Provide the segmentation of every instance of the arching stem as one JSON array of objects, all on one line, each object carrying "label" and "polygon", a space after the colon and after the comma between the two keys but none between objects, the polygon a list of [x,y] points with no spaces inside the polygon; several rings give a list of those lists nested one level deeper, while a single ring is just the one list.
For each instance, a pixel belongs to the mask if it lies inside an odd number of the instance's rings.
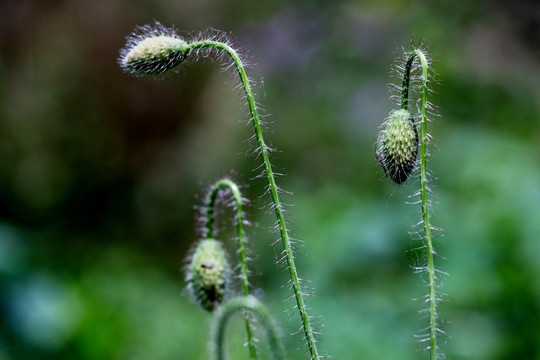
[{"label": "arching stem", "polygon": [[420,126],[419,136],[420,148],[420,159],[419,163],[420,173],[420,192],[422,212],[422,219],[427,261],[428,283],[429,321],[429,345],[430,359],[436,360],[438,348],[437,345],[438,321],[437,317],[436,272],[434,261],[435,249],[434,251],[429,212],[429,198],[428,200],[429,182],[427,168],[427,145],[428,141],[427,126],[427,114],[428,104],[427,100],[428,90],[428,62],[423,51],[417,48],[412,51],[407,60],[403,77],[402,100],[401,105],[402,109],[408,109],[408,99],[410,79],[413,64],[416,59],[420,62],[421,72]]},{"label": "arching stem", "polygon": [[318,360],[319,358],[314,332],[312,328],[305,304],[297,271],[290,238],[285,219],[283,206],[280,200],[278,187],[276,184],[275,176],[270,161],[268,148],[264,140],[261,123],[253,93],[242,60],[236,51],[230,46],[224,42],[209,40],[202,40],[190,43],[188,51],[204,48],[212,48],[226,53],[231,57],[239,76],[243,88],[245,93],[258,146],[263,163],[264,168],[268,181],[268,188],[272,199],[274,211],[277,219],[281,240],[285,254],[292,286],[304,333],[309,350],[311,355],[311,359]]},{"label": "arching stem", "polygon": [[261,302],[252,296],[245,296],[231,299],[217,309],[213,317],[211,337],[211,354],[213,360],[225,360],[225,330],[228,322],[236,312],[243,310],[249,311],[256,316],[267,333],[273,360],[280,360],[284,359],[284,351],[277,333],[276,328],[272,320],[269,312]]}]

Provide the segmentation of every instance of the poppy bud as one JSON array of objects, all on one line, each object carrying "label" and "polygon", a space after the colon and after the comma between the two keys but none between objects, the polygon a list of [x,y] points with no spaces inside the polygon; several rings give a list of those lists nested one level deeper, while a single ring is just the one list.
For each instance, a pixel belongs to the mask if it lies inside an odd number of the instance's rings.
[{"label": "poppy bud", "polygon": [[144,75],[147,74],[158,74],[163,73],[179,65],[186,57],[189,51],[188,43],[176,34],[174,30],[165,28],[161,24],[157,23],[155,27],[145,26],[140,28],[141,34],[133,34],[128,37],[126,46],[120,51],[119,64],[128,73]]},{"label": "poppy bud", "polygon": [[213,311],[222,301],[228,289],[229,281],[229,266],[225,251],[220,241],[213,239],[203,239],[198,242],[191,256],[187,269],[186,279],[190,294],[194,300],[206,310]]},{"label": "poppy bud", "polygon": [[397,183],[400,184],[408,178],[414,167],[418,151],[418,135],[412,114],[408,111],[404,109],[391,111],[388,117],[382,125],[382,129],[378,135],[376,155],[387,176]]}]

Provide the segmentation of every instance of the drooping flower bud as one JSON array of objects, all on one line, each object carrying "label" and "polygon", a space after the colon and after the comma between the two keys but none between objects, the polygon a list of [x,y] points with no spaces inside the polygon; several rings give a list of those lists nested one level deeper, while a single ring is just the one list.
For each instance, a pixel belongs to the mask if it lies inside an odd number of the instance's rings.
[{"label": "drooping flower bud", "polygon": [[153,27],[148,25],[139,28],[140,33],[130,35],[127,39],[126,46],[120,50],[119,64],[126,72],[143,75],[148,74],[158,74],[163,73],[179,65],[187,56],[189,47],[187,42],[177,35],[174,29],[167,29],[157,22]]},{"label": "drooping flower bud", "polygon": [[412,114],[408,111],[404,109],[391,111],[388,117],[382,125],[382,129],[378,135],[376,155],[387,176],[397,183],[400,184],[408,178],[414,167],[416,161],[418,150],[418,135]]},{"label": "drooping flower bud", "polygon": [[190,294],[195,301],[203,308],[209,311],[213,311],[222,301],[228,289],[229,283],[229,266],[226,254],[221,242],[214,239],[203,239],[198,242],[191,256],[187,269],[186,276],[186,280]]}]

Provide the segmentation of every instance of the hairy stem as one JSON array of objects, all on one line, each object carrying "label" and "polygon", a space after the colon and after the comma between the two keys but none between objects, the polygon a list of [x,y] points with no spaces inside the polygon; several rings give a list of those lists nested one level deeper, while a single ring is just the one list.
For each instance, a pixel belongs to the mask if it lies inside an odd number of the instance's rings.
[{"label": "hairy stem", "polygon": [[408,106],[408,95],[410,78],[413,64],[416,59],[420,62],[421,72],[420,126],[419,136],[420,148],[420,192],[422,212],[422,220],[427,261],[428,283],[429,321],[429,343],[430,359],[437,360],[437,337],[438,327],[437,314],[436,273],[434,261],[435,250],[434,250],[429,213],[428,184],[429,182],[427,168],[427,145],[428,141],[427,126],[427,114],[428,104],[427,100],[428,90],[428,62],[424,53],[421,49],[415,49],[409,56],[406,63],[403,79],[402,102],[401,107],[406,110]]},{"label": "hairy stem", "polygon": [[274,360],[279,360],[284,359],[284,352],[275,327],[269,312],[261,302],[252,296],[245,296],[231,299],[221,306],[214,315],[212,325],[211,339],[210,342],[212,359],[221,360],[225,360],[225,331],[227,323],[235,313],[241,310],[246,310],[254,314],[260,321],[268,336],[271,353]]},{"label": "hairy stem", "polygon": [[[236,183],[229,179],[225,178],[219,180],[213,184],[209,191],[205,200],[206,222],[204,237],[208,237],[217,238],[217,228],[215,225],[215,208],[220,190],[225,189],[229,189],[234,199],[235,209],[235,223],[239,249],[240,267],[242,290],[244,296],[249,296],[249,285],[247,261],[247,243],[244,226],[243,203],[243,199],[240,191]],[[257,353],[253,333],[248,314],[246,314],[245,321],[248,345],[251,360],[257,359]]]},{"label": "hairy stem", "polygon": [[285,254],[292,286],[301,320],[304,333],[312,359],[317,360],[319,359],[315,336],[310,321],[305,304],[297,271],[290,238],[285,219],[283,206],[280,200],[279,191],[269,157],[269,149],[264,140],[260,119],[251,86],[242,61],[239,55],[234,49],[224,42],[209,40],[203,40],[190,43],[187,51],[202,48],[212,48],[226,52],[231,58],[235,66],[245,93],[258,146],[267,178],[273,206],[280,232],[281,239]]}]

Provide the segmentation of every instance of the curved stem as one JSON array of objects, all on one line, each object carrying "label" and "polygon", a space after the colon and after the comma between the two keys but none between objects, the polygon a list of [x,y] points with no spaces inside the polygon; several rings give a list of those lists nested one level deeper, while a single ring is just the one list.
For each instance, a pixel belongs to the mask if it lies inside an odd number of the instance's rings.
[{"label": "curved stem", "polygon": [[[242,290],[244,296],[249,296],[249,285],[247,261],[247,243],[244,226],[243,199],[240,191],[236,183],[229,179],[225,178],[219,180],[212,185],[205,199],[206,221],[205,232],[204,237],[208,237],[217,238],[217,229],[215,225],[215,208],[220,190],[225,189],[229,189],[234,199],[235,207],[235,223],[238,240],[239,248],[240,267]],[[251,325],[247,314],[246,313],[245,323],[249,350],[251,359],[257,359],[257,353]]]},{"label": "curved stem", "polygon": [[276,183],[275,177],[269,157],[269,149],[264,141],[261,123],[251,86],[241,59],[237,52],[227,44],[219,41],[204,40],[194,42],[188,45],[189,50],[201,48],[214,48],[226,52],[231,58],[235,66],[245,93],[257,142],[267,177],[274,210],[280,232],[281,240],[286,258],[291,282],[307,343],[312,359],[317,360],[319,359],[315,336],[307,312],[295,263],[291,242],[285,220],[283,205],[280,200],[278,187]]},{"label": "curved stem", "polygon": [[417,58],[420,63],[421,69],[420,130],[420,150],[420,190],[422,213],[422,220],[424,231],[424,237],[426,249],[428,280],[429,323],[429,343],[430,359],[437,360],[437,334],[438,330],[437,325],[437,306],[436,283],[436,273],[434,261],[435,249],[434,251],[429,212],[428,186],[427,157],[427,145],[428,141],[427,126],[427,111],[428,105],[427,101],[428,89],[428,62],[424,53],[421,49],[414,49],[414,51],[410,54],[406,64],[403,80],[402,101],[402,108],[407,110],[408,102],[408,94],[410,78],[413,63]]},{"label": "curved stem", "polygon": [[269,312],[261,302],[252,296],[246,296],[231,299],[221,306],[214,314],[212,322],[211,340],[210,341],[212,359],[223,360],[225,359],[224,349],[226,325],[235,313],[241,310],[246,310],[254,314],[260,321],[268,336],[271,353],[274,360],[284,359],[284,352],[275,327]]}]

